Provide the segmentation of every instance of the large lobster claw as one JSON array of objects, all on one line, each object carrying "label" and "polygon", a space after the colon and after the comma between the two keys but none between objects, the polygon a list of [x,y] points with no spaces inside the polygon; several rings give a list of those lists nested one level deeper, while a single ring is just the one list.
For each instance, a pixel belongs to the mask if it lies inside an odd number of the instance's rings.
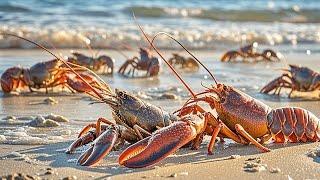
[{"label": "large lobster claw", "polygon": [[165,158],[195,138],[198,133],[203,130],[203,122],[191,120],[191,116],[190,116],[172,124],[157,131],[150,136],[130,146],[125,150],[122,153],[119,157],[119,164],[131,168],[140,168],[152,165],[156,163]]},{"label": "large lobster claw", "polygon": [[112,150],[113,147],[118,138],[118,131],[117,133],[116,129],[109,129],[105,131],[93,142],[93,143],[91,147],[79,157],[78,162],[80,165],[87,166],[91,166],[96,164],[97,163]]},{"label": "large lobster claw", "polygon": [[77,148],[84,145],[89,143],[93,141],[96,137],[95,138],[95,133],[93,132],[89,132],[84,135],[80,137],[76,140],[69,146],[65,152],[68,154],[69,154],[73,153],[76,149]]}]

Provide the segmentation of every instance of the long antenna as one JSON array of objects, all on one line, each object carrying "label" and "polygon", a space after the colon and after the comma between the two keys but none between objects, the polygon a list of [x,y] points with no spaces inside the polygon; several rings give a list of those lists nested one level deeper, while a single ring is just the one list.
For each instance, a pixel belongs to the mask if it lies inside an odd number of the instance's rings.
[{"label": "long antenna", "polygon": [[91,52],[92,58],[95,58],[95,54],[96,54],[93,49],[91,45],[89,44],[91,44],[91,40],[88,38],[82,35],[81,37],[78,33],[78,37],[80,38],[80,41],[84,42],[84,43],[90,52]]},{"label": "long antenna", "polygon": [[88,86],[92,89],[92,90],[99,98],[104,99],[104,97],[99,93],[80,75],[66,62],[62,59],[60,58],[49,50],[43,46],[33,41],[28,39],[14,34],[8,33],[0,33],[0,34],[10,36],[16,37],[20,39],[22,39],[31,43],[35,45],[49,53],[56,58],[65,64],[74,74],[78,77]]},{"label": "long antenna", "polygon": [[216,78],[214,76],[204,64],[196,57],[183,45],[171,35],[165,32],[158,32],[153,38],[151,42],[153,43],[151,44],[153,44],[156,37],[160,35],[165,35],[173,40],[177,43],[190,55],[206,70],[215,82],[217,84],[218,84]]},{"label": "long antenna", "polygon": [[146,34],[143,29],[137,21],[136,17],[135,16],[134,12],[133,11],[133,15],[135,23],[137,24],[143,35],[146,39],[147,41],[151,46],[163,60],[170,68],[178,78],[184,85],[194,98],[196,98],[195,94],[189,86],[181,77],[178,73],[163,56],[159,51],[152,43]]}]

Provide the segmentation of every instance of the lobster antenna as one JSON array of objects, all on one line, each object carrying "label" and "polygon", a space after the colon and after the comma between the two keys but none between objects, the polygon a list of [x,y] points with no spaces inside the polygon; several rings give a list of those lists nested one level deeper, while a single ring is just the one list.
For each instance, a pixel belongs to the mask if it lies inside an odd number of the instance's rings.
[{"label": "lobster antenna", "polygon": [[69,62],[65,62],[68,63],[70,65],[75,66],[73,67],[77,67],[83,70],[85,70],[89,72],[95,76],[102,84],[106,86],[108,91],[112,92],[112,89],[110,87],[103,79],[90,69],[86,67],[76,64]]},{"label": "lobster antenna", "polygon": [[[88,71],[94,75],[97,79],[101,81],[102,84],[106,86],[108,91],[111,92],[112,92],[112,90],[109,86],[103,79],[90,69],[86,67],[76,64],[66,61],[67,64],[68,62],[68,64],[81,69],[84,70]],[[49,43],[54,50],[58,51],[56,47],[49,41],[48,43]],[[62,59],[63,59],[62,55],[60,53],[56,56],[58,56]]]},{"label": "lobster antenna", "polygon": [[130,59],[128,56],[118,49],[113,49],[127,59]]},{"label": "lobster antenna", "polygon": [[196,57],[184,46],[176,39],[171,35],[165,32],[159,32],[153,37],[152,41],[152,45],[154,41],[157,36],[161,35],[165,35],[173,40],[177,43],[190,55],[206,70],[215,82],[217,85],[218,83],[215,77],[214,76],[204,64]]},{"label": "lobster antenna", "polygon": [[100,94],[80,75],[66,62],[62,59],[60,58],[49,50],[43,46],[39,44],[38,43],[28,39],[14,34],[8,33],[0,33],[0,34],[4,35],[11,36],[24,40],[33,44],[44,50],[62,62],[78,77],[88,86],[92,89],[92,90],[99,98],[104,99],[104,97]]},{"label": "lobster antenna", "polygon": [[91,53],[92,54],[92,58],[95,58],[95,54],[96,54],[92,48],[91,44],[90,46],[91,40],[90,39],[84,36],[85,37],[81,37],[78,33],[78,36],[83,43],[84,41],[84,43]]},{"label": "lobster antenna", "polygon": [[135,22],[141,31],[143,35],[146,39],[147,41],[151,46],[157,53],[162,59],[170,68],[178,78],[184,85],[194,98],[196,98],[195,94],[192,90],[181,77],[178,73],[168,62],[158,50],[152,43],[150,40],[147,36],[143,29],[137,21],[136,17],[135,16],[133,11],[133,17]]}]

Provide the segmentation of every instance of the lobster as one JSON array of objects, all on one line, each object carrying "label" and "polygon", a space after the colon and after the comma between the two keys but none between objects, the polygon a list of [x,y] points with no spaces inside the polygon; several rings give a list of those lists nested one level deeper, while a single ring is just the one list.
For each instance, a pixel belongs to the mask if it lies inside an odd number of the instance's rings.
[{"label": "lobster", "polygon": [[[66,153],[72,153],[80,146],[93,142],[90,148],[79,157],[78,163],[85,166],[91,166],[96,164],[113,149],[112,148],[123,143],[123,141],[132,142],[136,141],[150,135],[154,131],[165,126],[169,126],[172,122],[177,121],[177,116],[176,116],[165,111],[158,107],[143,101],[140,99],[126,92],[116,89],[114,93],[111,88],[97,75],[90,71],[93,75],[97,77],[99,84],[91,85],[82,75],[77,73],[70,65],[61,58],[54,54],[46,48],[39,44],[31,40],[17,35],[5,33],[4,35],[13,36],[25,40],[41,48],[49,53],[64,64],[79,80],[79,83],[86,88],[85,93],[94,98],[100,103],[105,103],[111,106],[113,118],[115,123],[104,118],[100,118],[94,123],[89,124],[83,128],[79,134],[78,139],[71,144],[66,151]],[[89,131],[92,129],[93,127],[93,131]]]},{"label": "lobster", "polygon": [[239,50],[232,50],[227,52],[222,56],[221,61],[224,62],[228,61],[226,62],[237,61],[235,60],[239,57],[241,57],[244,62],[245,60],[246,62],[247,58],[251,58],[255,61],[257,62],[260,61],[269,61],[271,62],[276,61],[280,61],[281,54],[274,51],[270,49],[266,49],[261,53],[257,52],[258,43],[256,42],[253,43],[240,48]]},{"label": "lobster", "polygon": [[[3,92],[8,93],[21,90],[27,87],[32,92],[37,89],[45,88],[47,94],[48,92],[48,88],[53,88],[57,86],[67,87],[70,91],[85,92],[87,87],[88,86],[81,86],[84,84],[79,83],[79,79],[74,76],[69,70],[64,68],[63,64],[57,59],[54,59],[49,61],[41,62],[35,64],[29,68],[17,67],[19,66],[8,68],[1,76],[1,85]],[[97,80],[89,74],[85,73],[81,73],[83,77],[87,79],[90,84],[94,85],[98,84]],[[82,71],[82,68],[76,68]]]},{"label": "lobster", "polygon": [[73,57],[68,57],[68,62],[69,62],[83,66],[88,68],[92,70],[97,73],[104,74],[113,74],[114,66],[114,59],[111,58],[111,57],[104,55],[103,55],[96,57],[90,57],[78,52],[72,52]]},{"label": "lobster", "polygon": [[[134,57],[131,59],[126,60],[126,62],[119,68],[118,73],[128,76],[134,77],[135,75],[135,70],[141,70],[146,71],[146,73],[145,77],[149,77],[156,76],[159,74],[160,70],[160,62],[158,58],[151,55],[150,51],[148,49],[144,48],[140,48],[140,52],[139,50],[140,56],[140,60],[138,57]],[[129,66],[130,64],[132,67],[132,69],[128,70],[130,71],[126,73],[126,71]]]},{"label": "lobster", "polygon": [[287,71],[281,75],[282,76],[276,78],[269,83],[261,89],[260,93],[265,93],[267,94],[273,91],[274,91],[274,94],[279,95],[281,91],[282,88],[287,88],[291,89],[291,90],[288,96],[290,98],[292,94],[293,91],[308,92],[319,90],[320,90],[320,74],[317,72],[307,67],[305,67],[289,64],[290,69],[284,69],[282,70]]},{"label": "lobster", "polygon": [[[179,42],[170,35],[166,33],[161,32],[155,35],[152,41],[147,36],[140,25],[138,24],[141,31],[148,41],[151,46],[166,63],[191,94],[192,96],[181,109],[177,110],[180,120],[156,131],[150,136],[128,147],[119,157],[119,164],[132,168],[139,168],[149,166],[155,164],[185,145],[191,141],[200,145],[203,135],[210,135],[211,137],[208,147],[208,154],[212,154],[212,152],[217,136],[229,138],[238,143],[245,144],[252,143],[263,152],[267,152],[271,150],[261,144],[272,139],[275,143],[296,142],[320,141],[320,120],[312,113],[304,109],[296,107],[286,107],[274,109],[260,101],[233,87],[218,82],[206,67],[190,52]],[[216,84],[197,94],[193,92],[189,86],[184,81],[153,44],[153,40],[160,34],[165,34],[179,44],[202,66],[206,69],[213,79]],[[197,104],[199,102],[206,102],[217,115],[207,111]]]},{"label": "lobster", "polygon": [[[66,151],[66,153],[71,153],[78,147],[93,141],[95,140],[91,147],[86,152],[82,154],[78,160],[78,163],[84,166],[90,166],[94,165],[98,162],[110,152],[117,142],[123,142],[125,141],[131,143],[136,142],[148,136],[153,132],[158,129],[169,125],[177,119],[177,117],[149,103],[145,102],[138,98],[124,91],[116,89],[114,94],[107,96],[100,100],[109,105],[112,109],[113,118],[116,123],[100,117],[97,122],[90,124],[83,128],[79,134],[78,139],[73,142]],[[105,123],[111,127],[102,129],[101,123]],[[94,131],[90,131],[93,127]]]},{"label": "lobster", "polygon": [[196,61],[192,58],[191,57],[187,58],[184,57],[176,53],[173,53],[172,56],[174,56],[170,58],[168,62],[173,66],[177,68],[183,69],[187,69],[192,70],[197,69],[195,70],[199,69],[199,65],[198,65],[197,61]]}]

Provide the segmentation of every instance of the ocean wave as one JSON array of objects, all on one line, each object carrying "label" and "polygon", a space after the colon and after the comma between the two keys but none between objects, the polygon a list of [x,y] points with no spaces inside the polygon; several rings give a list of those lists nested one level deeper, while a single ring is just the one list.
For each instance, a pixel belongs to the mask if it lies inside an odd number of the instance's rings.
[{"label": "ocean wave", "polygon": [[[255,24],[231,23],[220,23],[212,25],[187,25],[179,27],[175,26],[166,26],[159,24],[153,25],[149,24],[143,26],[147,33],[151,35],[163,30],[171,34],[189,48],[194,49],[216,49],[222,47],[238,46],[242,43],[255,41],[261,44],[271,45],[284,44],[316,44],[320,43],[320,36],[319,25],[315,24],[308,24],[302,25],[296,24],[278,23],[273,25],[260,23]],[[24,26],[19,27],[13,26],[0,26],[0,32],[17,34],[41,43],[47,47],[64,48],[87,48],[85,42],[90,44],[93,48],[125,49],[127,45],[133,47],[142,46],[146,46],[145,41],[135,24],[111,27],[107,28],[93,27],[88,28],[79,26],[75,28],[49,27],[43,28]],[[0,48],[20,48],[24,49],[35,48],[32,44],[16,38],[5,36],[0,36]],[[160,48],[167,49],[173,49],[180,48],[169,40],[164,36],[160,36],[156,41],[156,45]]]},{"label": "ocean wave", "polygon": [[18,5],[6,4],[8,5],[0,5],[0,12],[10,13],[15,12],[30,12],[32,11],[28,8]]},{"label": "ocean wave", "polygon": [[185,17],[203,19],[208,19],[218,21],[225,21],[248,22],[278,22],[301,23],[320,23],[320,13],[319,9],[300,9],[297,5],[291,8],[285,9],[265,9],[261,10],[239,9],[231,10],[215,9],[193,8],[184,8],[162,7],[152,7],[136,6],[126,8],[127,13],[133,10],[137,16],[144,17],[157,17],[178,18]]}]

